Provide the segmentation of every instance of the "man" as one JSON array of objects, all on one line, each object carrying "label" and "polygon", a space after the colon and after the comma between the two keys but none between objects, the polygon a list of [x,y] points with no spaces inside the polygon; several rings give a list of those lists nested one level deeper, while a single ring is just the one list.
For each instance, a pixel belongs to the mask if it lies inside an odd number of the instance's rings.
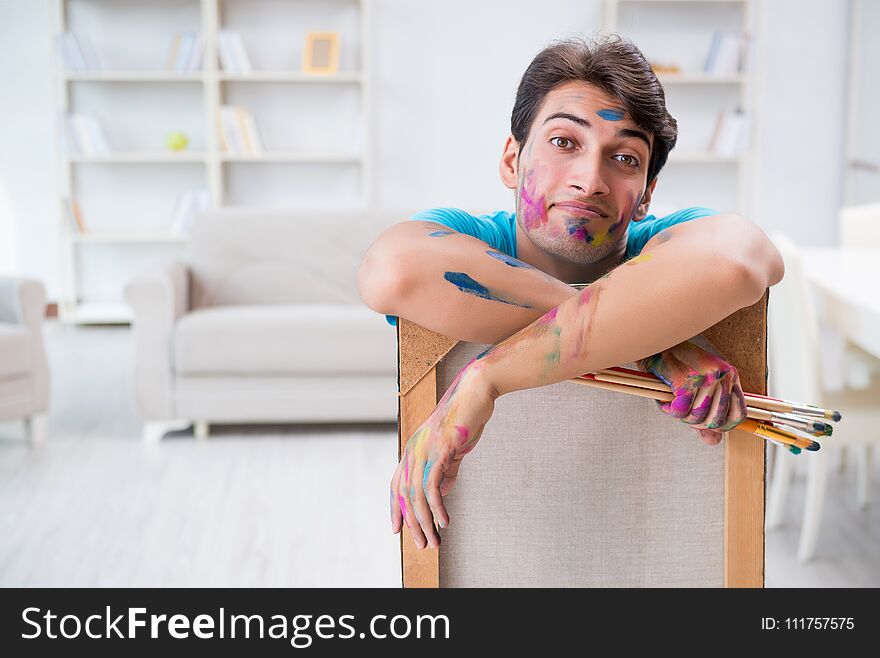
[{"label": "man", "polygon": [[[677,139],[677,125],[665,107],[664,91],[641,52],[627,40],[611,36],[590,44],[578,39],[558,42],[541,51],[526,70],[519,86],[500,166],[501,180],[516,194],[516,214],[501,212],[478,217],[453,209],[432,209],[387,229],[367,250],[357,278],[365,304],[389,316],[401,316],[460,341],[497,344],[463,368],[428,420],[410,437],[391,483],[392,530],[396,533],[405,521],[418,548],[440,545],[435,523],[444,528],[449,520],[442,498],[452,488],[463,456],[475,447],[500,395],[569,379],[580,374],[634,361],[672,385],[676,398],[659,409],[693,426],[710,446],[747,417],[737,371],[697,335],[739,309],[754,304],[784,276],[783,260],[761,229],[744,217],[692,207],[659,219],[647,213],[658,175]],[[581,293],[570,283],[591,283]]]}]

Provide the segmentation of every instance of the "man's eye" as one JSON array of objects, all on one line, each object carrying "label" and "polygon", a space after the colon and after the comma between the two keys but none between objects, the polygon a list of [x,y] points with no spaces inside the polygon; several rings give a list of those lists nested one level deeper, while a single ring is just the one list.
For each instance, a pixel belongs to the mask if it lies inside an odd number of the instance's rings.
[{"label": "man's eye", "polygon": [[631,166],[638,167],[639,165],[639,160],[632,155],[624,154],[617,154],[614,158],[624,158],[623,162]]},{"label": "man's eye", "polygon": [[[572,140],[564,137],[554,137],[549,141],[553,144],[555,140],[559,140],[564,143],[568,145],[573,145]],[[557,143],[556,146],[560,148],[566,149],[566,145],[561,145]]]}]

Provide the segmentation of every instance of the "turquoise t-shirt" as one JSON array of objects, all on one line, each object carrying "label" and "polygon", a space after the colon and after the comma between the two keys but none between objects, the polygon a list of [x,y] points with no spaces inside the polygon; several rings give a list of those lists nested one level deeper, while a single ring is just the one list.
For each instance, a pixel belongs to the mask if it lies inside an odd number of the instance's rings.
[{"label": "turquoise t-shirt", "polygon": [[[502,211],[476,216],[459,209],[440,207],[422,211],[412,216],[410,220],[430,221],[441,224],[457,232],[468,234],[485,242],[498,251],[517,258],[516,239],[516,222],[515,213]],[[717,211],[702,207],[690,207],[659,218],[653,215],[646,216],[643,220],[629,223],[625,259],[629,259],[639,254],[645,245],[654,235],[671,226],[694,219],[717,214]],[[396,316],[385,315],[386,319],[391,326],[396,326]]]}]

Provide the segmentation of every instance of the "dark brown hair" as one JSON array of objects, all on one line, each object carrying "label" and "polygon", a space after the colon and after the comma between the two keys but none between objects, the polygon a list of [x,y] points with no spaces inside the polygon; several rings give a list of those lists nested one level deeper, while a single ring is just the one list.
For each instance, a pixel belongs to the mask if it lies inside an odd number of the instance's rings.
[{"label": "dark brown hair", "polygon": [[651,182],[663,167],[677,139],[677,122],[667,111],[664,91],[651,67],[640,50],[631,42],[615,34],[607,34],[588,42],[580,38],[572,38],[553,42],[536,55],[526,70],[520,82],[511,116],[511,133],[521,147],[525,144],[532,124],[540,107],[548,93],[559,85],[573,81],[580,81],[594,85],[611,96],[619,100],[627,114],[642,129],[654,135],[653,145],[648,168],[647,183]]}]

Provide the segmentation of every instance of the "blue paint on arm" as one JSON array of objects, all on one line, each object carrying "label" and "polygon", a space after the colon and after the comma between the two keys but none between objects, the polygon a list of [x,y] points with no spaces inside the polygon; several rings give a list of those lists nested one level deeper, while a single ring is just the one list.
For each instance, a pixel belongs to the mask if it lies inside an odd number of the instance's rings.
[{"label": "blue paint on arm", "polygon": [[489,250],[485,252],[492,257],[512,267],[515,267],[529,269],[537,269],[532,266],[508,255],[494,250]]},{"label": "blue paint on arm", "polygon": [[531,308],[533,307],[508,300],[495,294],[489,289],[478,282],[465,273],[461,272],[444,272],[444,278],[463,292],[485,299],[525,308]]},{"label": "blue paint on arm", "polygon": [[443,230],[438,230],[428,234],[430,238],[431,237],[442,237],[453,234],[454,232],[455,231]]}]

